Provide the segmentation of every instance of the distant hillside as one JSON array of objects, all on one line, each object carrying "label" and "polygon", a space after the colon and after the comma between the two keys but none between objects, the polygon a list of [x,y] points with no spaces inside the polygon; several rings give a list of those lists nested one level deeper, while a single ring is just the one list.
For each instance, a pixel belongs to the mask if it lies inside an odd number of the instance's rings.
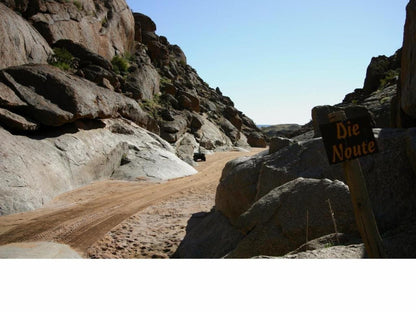
[{"label": "distant hillside", "polygon": [[261,127],[260,129],[266,136],[270,138],[276,136],[280,136],[287,137],[289,138],[293,136],[293,134],[301,128],[301,126],[297,124],[280,124],[278,125],[274,125]]}]

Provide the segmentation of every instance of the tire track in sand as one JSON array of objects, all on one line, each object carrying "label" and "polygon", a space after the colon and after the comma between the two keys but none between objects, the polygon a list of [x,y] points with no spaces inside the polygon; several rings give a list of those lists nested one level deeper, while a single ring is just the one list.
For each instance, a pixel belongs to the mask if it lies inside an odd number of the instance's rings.
[{"label": "tire track in sand", "polygon": [[249,152],[223,152],[208,156],[206,162],[202,163],[197,167],[198,173],[192,176],[176,179],[161,183],[131,182],[109,180],[96,182],[73,191],[60,195],[42,208],[35,211],[0,217],[0,245],[17,242],[36,241],[50,241],[67,244],[82,254],[86,254],[88,248],[98,240],[104,237],[106,233],[128,218],[140,211],[179,193],[194,188],[199,188],[203,189],[210,185],[218,183],[223,169],[227,162],[238,157],[253,155],[264,149],[254,149]]}]

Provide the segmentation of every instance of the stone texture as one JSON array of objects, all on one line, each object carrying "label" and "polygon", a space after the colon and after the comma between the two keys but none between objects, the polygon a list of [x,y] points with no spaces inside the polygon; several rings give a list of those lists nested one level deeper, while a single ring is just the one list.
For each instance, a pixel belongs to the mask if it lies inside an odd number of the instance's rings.
[{"label": "stone texture", "polygon": [[[347,185],[339,181],[308,179],[299,178],[273,190],[254,204],[236,220],[236,227],[240,229],[247,234],[227,257],[240,258],[246,258],[261,255],[281,256],[295,249],[305,242],[306,229],[311,240],[334,232],[334,227],[327,201],[329,198],[336,220],[338,231],[345,232],[356,232],[354,215]],[[309,217],[307,226],[307,212]]]},{"label": "stone texture", "polygon": [[[404,36],[401,67],[402,65],[401,77],[400,106],[401,110],[409,117],[415,120],[416,118],[416,81],[414,78],[416,74],[415,70],[416,66],[416,58],[415,54],[416,46],[416,39],[415,35],[416,31],[416,0],[410,0],[407,6],[407,13],[404,31]],[[403,119],[401,123],[404,123]]]},{"label": "stone texture", "polygon": [[250,146],[254,147],[258,147],[263,148],[267,146],[267,144],[263,134],[260,132],[252,132],[247,135],[247,141]]},{"label": "stone texture", "polygon": [[[300,177],[307,178],[339,180],[344,181],[344,176],[341,164],[329,166],[321,139],[314,139],[289,145],[270,155],[259,155],[244,161],[234,161],[226,165],[217,190],[216,203],[217,209],[221,211],[234,222],[236,217],[246,211],[254,201],[258,200],[275,188]],[[415,133],[412,129],[407,130],[399,129],[383,129],[375,131],[380,153],[360,159],[368,190],[379,228],[382,233],[399,225],[405,219],[412,219],[415,215],[414,205],[416,198],[414,191],[416,184],[416,177],[414,169],[413,144]],[[235,198],[241,199],[239,204],[236,203]]]},{"label": "stone texture", "polygon": [[199,112],[200,110],[200,100],[196,96],[191,94],[191,93],[183,91],[179,91],[177,94],[177,98],[179,106],[178,109],[186,109],[195,112]]},{"label": "stone texture", "polygon": [[166,140],[170,143],[174,143],[175,142],[186,132],[187,126],[188,123],[186,118],[181,115],[177,115],[173,117],[175,119],[172,121],[166,121],[161,124],[161,137]]},{"label": "stone texture", "polygon": [[193,158],[194,153],[198,151],[199,144],[196,141],[194,136],[188,133],[186,133],[176,144],[176,155],[181,159],[191,165],[194,165]]},{"label": "stone texture", "polygon": [[256,186],[257,190],[256,199],[259,199],[273,189],[299,177],[320,179],[325,178],[333,180],[344,180],[342,165],[329,165],[324,147],[321,139],[314,139],[303,142],[295,142],[264,158],[260,170]]},{"label": "stone texture", "polygon": [[224,118],[221,118],[219,122],[219,124],[224,133],[231,139],[233,143],[236,143],[238,141],[239,141],[241,133],[240,132],[231,122]]},{"label": "stone texture", "polygon": [[291,138],[296,135],[298,134],[299,130],[301,130],[301,126],[297,124],[281,124],[277,125],[264,127],[261,128],[261,130],[270,140],[274,137],[282,137]]},{"label": "stone texture", "polygon": [[160,91],[160,76],[155,68],[152,64],[150,59],[146,51],[146,47],[141,44],[136,44],[136,51],[133,57],[131,58],[134,65],[130,67],[124,87],[124,91],[128,92],[132,92],[135,99],[153,101],[156,95],[159,95]]},{"label": "stone texture", "polygon": [[307,251],[289,255],[286,255],[282,258],[289,259],[361,259],[365,257],[365,249],[363,244],[355,244],[357,245],[339,246],[333,246],[321,249]]},{"label": "stone texture", "polygon": [[82,257],[74,250],[67,245],[49,242],[29,242],[27,243],[14,243],[0,246],[0,259],[81,259]]},{"label": "stone texture", "polygon": [[42,63],[46,64],[50,55],[52,54],[52,50],[44,39],[27,21],[0,2],[0,69],[30,63]]},{"label": "stone texture", "polygon": [[[132,51],[134,38],[134,18],[129,8],[124,0],[110,0],[105,2],[96,0],[84,0],[77,2],[72,1],[64,2],[41,0],[33,0],[22,6],[15,6],[15,9],[20,11],[34,26],[51,45],[61,39],[68,39],[74,42],[82,44],[90,50],[110,60],[114,55]],[[79,2],[81,6],[77,5]]]},{"label": "stone texture", "polygon": [[143,32],[155,32],[157,28],[156,25],[151,18],[143,14],[139,13],[135,13],[133,14],[134,18],[136,27],[136,31],[139,30]]},{"label": "stone texture", "polygon": [[33,131],[38,129],[39,128],[38,124],[34,123],[19,115],[13,113],[5,109],[1,108],[0,109],[0,124],[1,124],[5,125],[8,129],[22,131]]},{"label": "stone texture", "polygon": [[94,65],[98,66],[107,70],[112,70],[112,64],[106,59],[90,50],[81,44],[72,41],[67,39],[61,39],[54,43],[53,46],[55,48],[59,48],[67,50],[73,56],[78,58],[80,63],[79,66],[84,67],[90,65]]},{"label": "stone texture", "polygon": [[285,147],[290,146],[288,145],[294,144],[294,141],[291,140],[284,137],[275,137],[270,140],[269,153],[270,154],[274,153]]},{"label": "stone texture", "polygon": [[2,143],[2,149],[0,153],[0,170],[2,177],[0,184],[0,215],[22,212],[37,209],[57,195],[89,183],[95,180],[113,178],[128,180],[133,180],[137,178],[148,178],[160,180],[175,178],[196,173],[195,169],[178,159],[169,144],[153,134],[128,121],[109,119],[86,127],[79,122],[73,133],[52,133],[47,137],[29,137],[13,135],[0,127],[0,139]]},{"label": "stone texture", "polygon": [[213,209],[210,213],[204,213],[194,214],[188,222],[186,230],[186,234],[180,245],[172,257],[175,258],[221,258],[235,248],[243,236],[241,232],[231,226],[227,218],[219,212]]},{"label": "stone texture", "polygon": [[216,209],[225,215],[230,221],[232,223],[254,203],[257,192],[257,184],[263,159],[263,153],[250,158],[245,157],[236,159],[228,162],[223,170],[219,185],[218,185],[216,193],[215,204]]},{"label": "stone texture", "polygon": [[229,148],[233,145],[231,139],[224,134],[218,127],[217,125],[207,119],[204,118],[203,124],[200,130],[201,134],[200,145],[206,149],[211,150],[219,150],[223,149],[224,150]]},{"label": "stone texture", "polygon": [[89,81],[71,75],[51,66],[45,65],[25,65],[27,66],[14,67],[0,72],[0,77],[2,81],[13,89],[19,98],[23,99],[27,106],[21,108],[19,111],[23,117],[29,117],[36,122],[48,126],[60,126],[67,123],[71,123],[79,119],[90,119],[116,117],[120,114],[125,117],[150,130],[157,132],[158,130],[156,122],[142,110],[137,102],[131,99],[111,91],[107,89],[101,88]]}]

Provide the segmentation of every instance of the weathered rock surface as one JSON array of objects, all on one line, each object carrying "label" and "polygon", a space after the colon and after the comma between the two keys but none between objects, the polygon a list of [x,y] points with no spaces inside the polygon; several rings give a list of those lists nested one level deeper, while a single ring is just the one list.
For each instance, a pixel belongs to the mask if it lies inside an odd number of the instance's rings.
[{"label": "weathered rock surface", "polygon": [[[3,88],[7,90],[9,100],[5,100],[0,105],[25,118],[29,118],[39,125],[48,126],[59,126],[70,123],[80,119],[91,119],[117,117],[119,114],[148,129],[158,132],[156,122],[144,112],[136,101],[104,88],[99,87],[91,82],[69,74],[49,65],[26,65],[6,69],[0,72],[0,79],[3,83]],[[15,105],[15,98],[20,98],[19,107]]]},{"label": "weathered rock surface", "polygon": [[160,90],[160,77],[156,69],[152,65],[149,57],[144,49],[144,46],[138,45],[136,47],[136,53],[134,56],[135,62],[139,66],[132,67],[129,71],[126,81],[125,90],[133,93],[134,98],[141,100],[153,101],[155,96],[159,94]]},{"label": "weathered rock surface", "polygon": [[93,0],[71,1],[20,1],[0,0],[1,55],[10,54],[11,58],[3,57],[0,61],[0,130],[3,143],[0,160],[0,169],[4,177],[0,184],[0,215],[36,209],[54,196],[98,179],[111,178],[133,180],[139,177],[150,179],[170,179],[194,173],[194,169],[174,155],[175,153],[192,165],[193,151],[201,149],[206,152],[263,144],[264,137],[252,120],[236,109],[233,102],[217,89],[210,88],[186,62],[185,53],[176,45],[170,44],[166,38],[155,33],[157,27],[150,18],[140,14],[133,15],[124,0],[97,1]]},{"label": "weathered rock surface", "polygon": [[261,131],[270,139],[277,136],[278,137],[285,137],[290,138],[297,134],[300,129],[301,129],[301,125],[295,124],[278,124],[280,125],[276,125],[264,127],[261,128]]},{"label": "weathered rock surface", "polygon": [[354,244],[356,245],[340,246],[332,246],[322,249],[312,250],[284,256],[281,258],[292,259],[359,259],[364,258],[365,252],[364,244]]},{"label": "weathered rock surface", "polygon": [[112,70],[112,64],[108,60],[101,56],[93,52],[80,43],[73,42],[72,40],[66,39],[62,39],[55,42],[52,47],[57,48],[64,49],[67,51],[73,56],[79,59],[79,63],[78,66],[85,67],[89,65],[94,65],[98,66],[107,70]]},{"label": "weathered rock surface", "polygon": [[[319,238],[335,231],[329,209],[328,198],[334,212],[338,231],[356,236],[355,223],[347,186],[342,183],[344,176],[341,165],[329,166],[321,139],[317,138],[304,141],[282,140],[272,153],[265,152],[249,158],[233,160],[226,165],[217,189],[215,210],[221,213],[230,223],[233,229],[239,230],[245,235],[230,252],[226,257],[251,257],[261,255],[277,255],[281,256],[298,248],[305,242],[306,230],[306,209],[309,215],[309,239]],[[414,253],[410,246],[416,236],[410,225],[416,218],[415,208],[416,198],[414,191],[416,186],[415,155],[415,129],[374,129],[379,147],[380,153],[360,159],[370,198],[380,233],[385,241],[386,251],[390,257],[411,257]],[[356,257],[363,250],[361,246],[343,248],[339,246],[330,252],[318,251],[293,257]],[[406,236],[410,241],[399,243],[404,234],[396,229],[407,227]],[[191,241],[182,246],[181,253],[185,255],[187,246],[191,248]],[[189,239],[197,236],[198,229],[194,229]],[[201,227],[199,231],[208,232],[211,230]],[[356,242],[343,242],[348,245]],[[356,250],[350,254],[351,249]]]},{"label": "weathered rock surface", "polygon": [[334,226],[327,200],[329,199],[334,213],[338,229],[342,232],[354,232],[356,227],[347,185],[339,181],[308,179],[299,178],[273,190],[254,204],[244,213],[240,216],[236,223],[236,227],[247,234],[227,257],[238,258],[247,258],[259,255],[269,255],[278,256],[283,255],[295,249],[305,242],[306,230],[310,239],[317,238],[334,232]]},{"label": "weathered rock surface", "polygon": [[270,141],[269,150],[269,154],[272,154],[283,148],[293,144],[294,142],[291,140],[287,138],[283,137],[273,137]]},{"label": "weathered rock surface", "polygon": [[[269,155],[262,155],[254,157],[240,163],[230,162],[225,168],[217,190],[216,207],[231,219],[245,211],[255,201],[259,199],[273,189],[299,177],[320,179],[325,178],[344,181],[344,176],[341,165],[329,165],[321,139],[314,139],[303,142],[296,142]],[[382,129],[375,132],[379,147],[381,153],[360,159],[367,183],[368,189],[380,227],[385,229],[397,226],[401,217],[413,215],[412,208],[416,199],[412,188],[416,186],[415,170],[413,170],[414,162],[412,155],[414,133],[412,129],[407,130],[397,129]],[[232,198],[242,198],[240,205],[234,204]]]},{"label": "weathered rock surface", "polygon": [[172,258],[221,258],[235,248],[244,235],[237,229],[232,226],[226,217],[216,210],[212,210],[210,213],[204,213],[194,214],[189,221],[186,229],[187,233]]},{"label": "weathered rock surface", "polygon": [[134,18],[129,8],[124,0],[117,0],[101,1],[93,0],[71,1],[55,1],[39,0],[18,2],[4,1],[3,2],[19,12],[28,19],[47,41],[51,45],[61,39],[69,39],[85,46],[92,51],[110,60],[114,55],[132,51],[134,38]]},{"label": "weathered rock surface", "polygon": [[334,233],[320,237],[315,239],[309,240],[304,244],[284,256],[294,255],[302,252],[322,249],[335,246],[342,246],[357,245],[362,243],[362,241],[358,234],[359,233],[350,233],[346,234],[337,232],[339,233]]},{"label": "weathered rock surface", "polygon": [[2,175],[0,183],[0,215],[8,214],[36,209],[57,195],[96,180],[112,178],[127,180],[134,180],[138,178],[149,178],[162,180],[175,178],[196,173],[195,169],[180,160],[174,155],[174,151],[168,144],[155,135],[126,120],[106,120],[97,124],[79,122],[71,133],[56,134],[45,138],[40,136],[28,137],[13,135],[0,127],[0,135],[2,144],[0,168]]},{"label": "weathered rock surface", "polygon": [[416,1],[410,0],[407,6],[407,13],[404,31],[404,36],[402,57],[402,61],[401,65],[402,69],[401,73],[400,90],[400,94],[398,104],[398,114],[396,119],[398,126],[408,127],[416,125],[416,104],[415,77],[416,73],[414,69],[416,64],[416,58],[415,54],[416,46],[416,40],[415,36],[416,30]]},{"label": "weathered rock surface", "polygon": [[264,153],[250,158],[244,157],[228,162],[224,169],[217,189],[215,201],[216,209],[229,218],[232,223],[245,211],[254,203],[257,192],[257,186],[258,178],[263,160]]},{"label": "weathered rock surface", "polygon": [[[233,222],[215,207],[209,214],[201,215],[190,220],[188,225],[187,234],[176,252],[175,257],[190,258],[198,257],[203,258],[221,257],[232,258],[248,258],[260,255],[281,256],[304,245],[306,237],[306,229],[308,229],[308,239],[312,240],[335,232],[334,226],[327,200],[330,199],[331,205],[338,231],[344,231],[350,233],[348,237],[356,235],[355,221],[349,197],[348,187],[340,181],[336,181],[298,178],[273,190],[252,205]],[[351,239],[340,239],[343,244]],[[327,245],[322,243],[323,239],[320,239],[321,245]],[[325,243],[332,242],[328,238]],[[314,248],[318,248],[316,243]]]},{"label": "weathered rock surface", "polygon": [[195,152],[198,152],[198,148],[199,146],[194,136],[188,133],[187,133],[176,144],[176,155],[181,159],[191,165],[194,165],[193,157]]},{"label": "weathered rock surface", "polygon": [[27,21],[0,2],[0,70],[7,67],[33,63],[42,63],[46,64],[50,55],[52,54],[52,50],[44,39]]},{"label": "weathered rock surface", "polygon": [[[201,79],[193,68],[186,64],[186,58],[179,46],[170,44],[167,38],[156,34],[156,24],[148,17],[139,13],[135,13],[136,40],[145,46],[152,65],[156,68],[160,78],[160,85],[161,95],[157,104],[161,107],[156,111],[163,119],[159,122],[162,132],[162,136],[171,143],[177,142],[186,131],[193,134],[200,145],[206,149],[213,150],[230,148],[235,145],[240,146],[266,147],[266,142],[264,136],[251,119],[247,117],[241,112],[234,108],[234,103],[220,92],[211,88]],[[202,116],[202,118],[194,117],[187,126],[185,132],[179,131],[175,132],[163,131],[163,128],[169,128],[173,119],[165,114],[166,110],[177,116],[181,114],[183,118],[188,119],[190,111],[194,116]],[[148,89],[155,95],[154,81],[149,81],[146,85],[152,85]],[[144,64],[149,68],[146,60],[141,62],[139,68]],[[135,93],[132,89],[128,83],[129,90]],[[155,76],[152,74],[145,77]],[[141,94],[145,92],[135,92]]]},{"label": "weathered rock surface", "polygon": [[30,242],[28,243],[14,243],[0,246],[0,259],[81,259],[82,257],[73,249],[67,245],[49,242]]}]

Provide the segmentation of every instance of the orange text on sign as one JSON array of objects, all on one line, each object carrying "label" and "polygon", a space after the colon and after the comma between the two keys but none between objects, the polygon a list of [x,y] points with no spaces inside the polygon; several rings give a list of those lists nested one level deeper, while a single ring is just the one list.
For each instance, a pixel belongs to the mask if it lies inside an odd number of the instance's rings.
[{"label": "orange text on sign", "polygon": [[358,136],[360,133],[360,129],[359,124],[355,123],[356,124],[351,124],[350,120],[349,122],[348,120],[347,125],[343,125],[345,124],[341,122],[337,123],[336,128],[337,126],[337,139],[345,139],[348,137]]}]

